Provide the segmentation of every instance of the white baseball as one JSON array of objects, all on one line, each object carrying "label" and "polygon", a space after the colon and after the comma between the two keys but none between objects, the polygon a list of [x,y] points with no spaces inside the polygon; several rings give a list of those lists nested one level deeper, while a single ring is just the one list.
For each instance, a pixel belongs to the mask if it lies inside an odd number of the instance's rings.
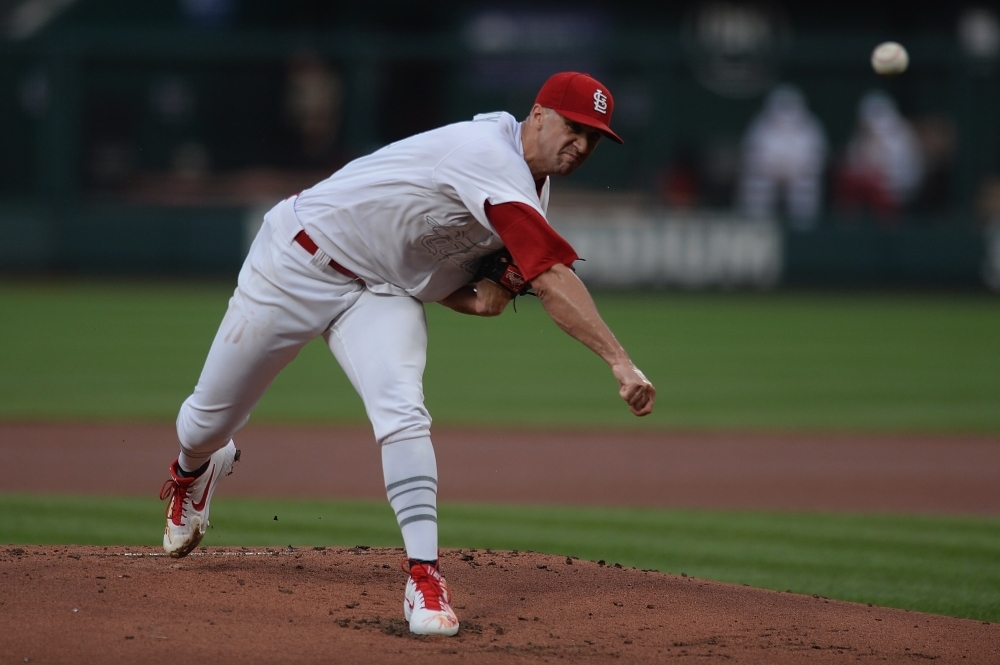
[{"label": "white baseball", "polygon": [[909,61],[908,53],[904,47],[896,42],[889,41],[879,44],[873,51],[871,57],[871,65],[876,73],[883,76],[891,76],[900,74],[907,69]]}]

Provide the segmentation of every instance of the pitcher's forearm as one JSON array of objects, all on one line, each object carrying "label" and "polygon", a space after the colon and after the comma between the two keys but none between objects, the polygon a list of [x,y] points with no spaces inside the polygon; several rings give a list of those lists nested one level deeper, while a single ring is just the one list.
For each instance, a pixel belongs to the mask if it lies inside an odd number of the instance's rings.
[{"label": "pitcher's forearm", "polygon": [[624,349],[601,318],[587,289],[571,269],[561,264],[557,264],[532,280],[532,285],[550,317],[567,333],[588,347],[608,363],[619,386],[619,396],[626,401],[633,415],[642,417],[652,413],[656,389],[632,362]]},{"label": "pitcher's forearm", "polygon": [[630,361],[628,355],[600,316],[591,296],[585,286],[572,270],[561,264],[557,264],[531,281],[532,286],[550,317],[562,330],[582,343],[611,365]]}]

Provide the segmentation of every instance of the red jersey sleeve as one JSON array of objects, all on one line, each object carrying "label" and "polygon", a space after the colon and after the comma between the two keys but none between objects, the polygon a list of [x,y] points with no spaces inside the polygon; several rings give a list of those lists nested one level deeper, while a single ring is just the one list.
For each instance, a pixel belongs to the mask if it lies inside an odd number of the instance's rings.
[{"label": "red jersey sleeve", "polygon": [[560,263],[570,268],[578,256],[569,243],[556,232],[536,210],[524,203],[512,202],[495,205],[485,202],[486,216],[510,252],[525,279],[530,281],[556,264]]}]

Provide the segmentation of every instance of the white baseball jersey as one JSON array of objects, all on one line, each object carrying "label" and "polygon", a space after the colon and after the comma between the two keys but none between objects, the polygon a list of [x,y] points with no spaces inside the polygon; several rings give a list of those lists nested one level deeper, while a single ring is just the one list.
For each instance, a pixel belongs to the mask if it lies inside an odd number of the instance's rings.
[{"label": "white baseball jersey", "polygon": [[376,293],[412,296],[427,303],[440,300],[470,281],[480,258],[504,246],[485,214],[484,204],[519,202],[530,206],[544,217],[548,202],[549,180],[539,193],[524,158],[519,122],[507,112],[476,115],[474,120],[452,124],[393,143],[367,156],[355,160],[286,204],[294,208],[294,221],[286,210],[283,216],[291,226],[297,220],[322,251],[363,279],[368,289]]}]

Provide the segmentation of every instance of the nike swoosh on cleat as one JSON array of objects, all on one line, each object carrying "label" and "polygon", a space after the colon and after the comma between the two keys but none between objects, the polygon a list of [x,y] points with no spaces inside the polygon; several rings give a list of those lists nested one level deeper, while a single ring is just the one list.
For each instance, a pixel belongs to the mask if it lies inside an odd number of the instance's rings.
[{"label": "nike swoosh on cleat", "polygon": [[411,611],[414,609],[414,602],[407,599],[406,600],[406,601]]},{"label": "nike swoosh on cleat", "polygon": [[192,505],[195,511],[202,511],[207,501],[207,498],[214,474],[215,468],[213,465],[212,472],[204,489],[203,495],[200,502],[193,502]]}]

